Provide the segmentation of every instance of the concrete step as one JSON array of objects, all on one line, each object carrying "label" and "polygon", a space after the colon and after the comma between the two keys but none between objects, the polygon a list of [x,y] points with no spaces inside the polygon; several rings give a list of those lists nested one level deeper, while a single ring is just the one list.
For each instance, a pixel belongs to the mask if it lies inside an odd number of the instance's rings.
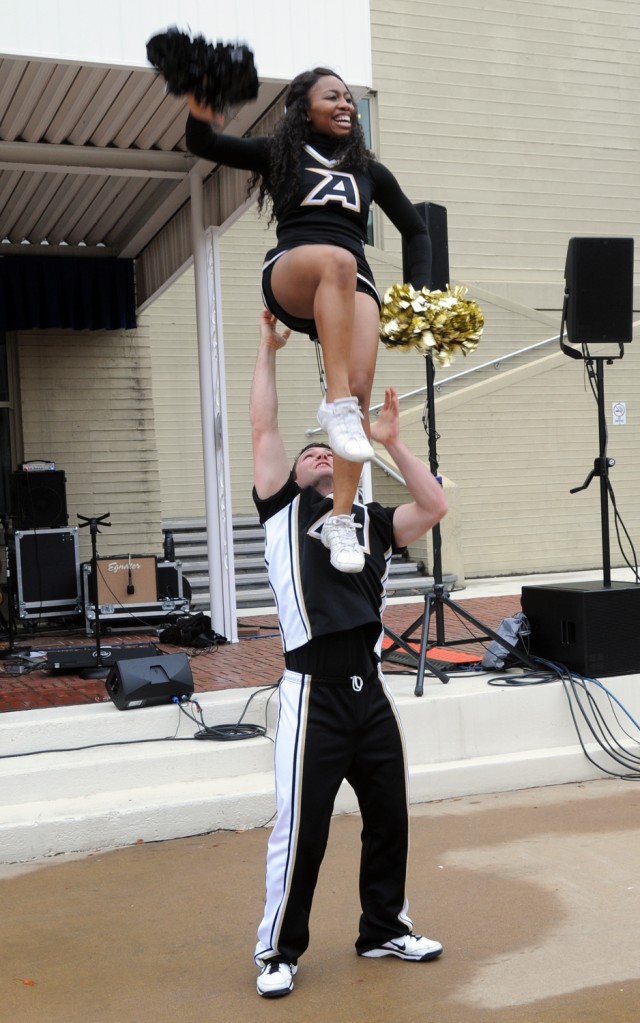
[{"label": "concrete step", "polygon": [[[270,690],[243,689],[197,695],[207,726],[238,722],[252,694],[256,693],[247,716],[256,724],[267,724],[267,737],[221,742],[192,739],[197,727],[174,704],[120,711],[110,704],[0,714],[0,784],[4,797],[0,815],[0,862],[17,862],[67,852],[110,848],[213,831],[261,826],[269,821],[275,810],[272,759],[278,697]],[[562,683],[533,686],[495,687],[476,675],[452,678],[448,686],[427,675],[423,698],[413,696],[414,680],[411,676],[388,676],[406,737],[412,803],[460,796],[574,782],[603,777],[596,764],[607,764],[605,755],[591,742],[586,748],[595,763],[589,761],[580,747]],[[640,688],[637,675],[607,679],[607,688],[637,721],[640,714]],[[354,791],[345,783],[336,802],[336,813],[356,810]],[[600,711],[616,736],[621,732],[605,693],[597,695]],[[635,749],[635,742],[626,736],[622,744]]]},{"label": "concrete step", "polygon": [[[74,799],[93,792],[99,792],[108,777],[110,792],[127,797],[132,788],[153,788],[162,777],[169,744],[172,763],[172,783],[187,787],[204,779],[227,777],[230,773],[247,775],[269,771],[273,754],[272,743],[266,738],[240,741],[234,749],[232,743],[201,740],[194,741],[185,735],[184,739],[154,743],[150,751],[140,744],[124,748],[119,745],[94,750],[88,749],[78,750],[72,763],[65,753],[43,753],[47,771],[57,777],[59,789],[66,799]],[[36,756],[8,766],[6,761],[0,761],[0,785],[4,808],[40,801],[42,788],[42,764]]]},{"label": "concrete step", "polygon": [[[188,563],[190,559],[194,559],[198,558],[206,560],[207,555],[206,536],[201,543],[185,544],[179,539],[175,541],[175,549],[176,557],[184,563]],[[240,544],[234,545],[234,556],[241,556],[244,554],[264,554],[264,541],[248,540]]]},{"label": "concrete step", "polygon": [[259,554],[253,555],[252,554],[246,555],[241,551],[235,558],[236,574],[245,570],[254,570],[262,568],[266,570],[264,562],[263,551]]},{"label": "concrete step", "polygon": [[[270,608],[275,614],[275,607],[272,590],[266,582],[264,586],[256,585],[242,586],[236,577],[236,600],[238,608],[259,607]],[[422,576],[415,576],[405,579],[400,578],[396,580],[390,578],[387,585],[387,593],[389,597],[398,596],[413,596],[422,597],[432,589],[434,582],[432,577]],[[192,588],[192,606],[201,610],[210,605],[210,596],[207,588],[209,580],[196,580]],[[203,588],[199,589],[199,583]]]},{"label": "concrete step", "polygon": [[[186,518],[173,518],[164,520],[162,524],[163,532],[187,532],[194,529],[206,530],[206,520],[204,516],[202,517]],[[244,515],[234,515],[232,523],[233,528],[239,528],[259,526],[259,521],[257,515],[253,514],[246,514]]]},{"label": "concrete step", "polygon": [[[269,586],[264,561],[264,533],[256,517],[248,515],[233,518],[234,562],[236,573],[236,599],[238,608],[273,607],[273,595]],[[207,610],[210,605],[205,519],[182,519],[176,518],[163,523],[163,530],[173,532],[175,557],[182,562],[184,578],[188,580],[191,588],[191,606],[198,610]],[[424,575],[420,564],[396,556],[391,560],[387,592],[391,595],[412,595],[421,596],[433,587],[433,578]]]},{"label": "concrete step", "polygon": [[[266,584],[264,587],[258,587],[236,590],[236,601],[238,609],[253,607],[263,607],[271,613],[275,613],[275,606],[272,589]],[[210,607],[210,595],[208,590],[200,590],[196,587],[192,593],[191,606],[200,610]]]}]

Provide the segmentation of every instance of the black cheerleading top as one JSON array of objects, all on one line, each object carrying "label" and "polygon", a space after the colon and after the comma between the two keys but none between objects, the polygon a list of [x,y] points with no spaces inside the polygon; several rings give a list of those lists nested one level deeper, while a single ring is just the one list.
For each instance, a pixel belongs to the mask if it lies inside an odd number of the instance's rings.
[{"label": "black cheerleading top", "polygon": [[[381,617],[386,603],[386,584],[391,556],[398,551],[393,534],[394,508],[387,508],[375,502],[353,505],[352,509],[357,525],[357,538],[365,553],[365,565],[361,573],[341,573],[331,566],[328,551],[322,543],[321,532],[325,519],[333,513],[333,496],[324,497],[313,487],[300,488],[291,475],[283,487],[274,496],[260,500],[254,488],[253,497],[265,535],[265,560],[270,584],[275,598],[286,666],[304,672],[312,670],[304,659],[311,650],[314,664],[328,665],[322,673],[330,675],[360,673],[367,654],[372,667],[379,658],[382,635]],[[349,630],[351,650],[341,649],[339,658],[334,658],[330,643]],[[339,662],[337,668],[330,667],[335,659]],[[352,664],[345,663],[347,658],[353,658]]]},{"label": "black cheerleading top", "polygon": [[[367,237],[367,223],[370,204],[376,202],[405,239],[407,249],[409,278],[416,287],[430,286],[431,246],[426,225],[392,173],[382,164],[372,158],[364,170],[335,169],[335,153],[342,140],[311,132],[308,141],[303,145],[300,160],[300,180],[298,192],[291,200],[274,200],[277,246],[267,257],[303,244],[334,244],[349,250],[362,262]],[[270,143],[269,137],[240,138],[215,132],[209,123],[189,115],[186,128],[186,145],[194,155],[229,167],[257,172],[268,182]]]}]

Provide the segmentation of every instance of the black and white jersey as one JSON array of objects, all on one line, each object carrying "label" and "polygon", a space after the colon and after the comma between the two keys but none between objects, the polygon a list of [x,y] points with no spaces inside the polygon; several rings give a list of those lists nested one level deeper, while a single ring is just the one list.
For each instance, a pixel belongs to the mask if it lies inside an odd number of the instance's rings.
[{"label": "black and white jersey", "polygon": [[[416,287],[429,286],[431,267],[431,244],[426,226],[390,170],[375,159],[370,160],[365,170],[351,170],[347,167],[338,168],[335,153],[340,140],[312,132],[300,155],[300,179],[298,191],[292,198],[275,202],[274,209],[277,225],[277,247],[267,254],[267,261],[283,251],[305,244],[333,244],[347,249],[362,259],[366,242],[369,207],[374,201],[401,233],[407,244],[409,278]],[[186,133],[187,146],[194,154],[223,165],[257,172],[268,181],[270,141],[267,137],[239,138],[215,132],[209,124],[189,116]]]},{"label": "black and white jersey", "polygon": [[316,244],[334,244],[350,250],[357,256],[363,254],[367,238],[367,226],[370,207],[374,197],[380,164],[373,163],[365,170],[350,171],[335,168],[337,162],[332,155],[335,148],[331,140],[324,141],[316,135],[312,143],[303,145],[300,163],[300,181],[296,195],[285,203],[276,203],[278,250],[289,249],[308,242],[311,237]]},{"label": "black and white jersey", "polygon": [[258,499],[254,489],[254,500],[265,531],[265,558],[270,584],[275,597],[284,651],[294,650],[319,637],[367,625],[379,625],[386,600],[385,586],[392,554],[397,550],[393,538],[393,508],[385,508],[376,503],[354,505],[352,510],[358,527],[357,537],[366,554],[363,572],[350,574],[339,572],[330,565],[329,552],[323,545],[320,534],[324,521],[333,511],[332,497],[324,497],[311,487],[301,489],[291,475],[284,487],[274,496],[265,500]]}]

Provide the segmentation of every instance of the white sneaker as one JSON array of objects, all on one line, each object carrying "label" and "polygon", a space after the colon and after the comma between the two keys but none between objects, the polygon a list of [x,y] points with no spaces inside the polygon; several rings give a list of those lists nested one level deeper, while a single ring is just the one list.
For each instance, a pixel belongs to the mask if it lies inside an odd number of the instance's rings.
[{"label": "white sneaker", "polygon": [[331,449],[336,454],[346,460],[359,463],[371,460],[374,456],[374,452],[362,426],[363,415],[356,397],[344,397],[328,403],[323,399],[317,414],[318,423],[327,432]]},{"label": "white sneaker", "polygon": [[353,515],[342,514],[328,517],[324,522],[321,533],[322,544],[330,550],[330,564],[339,571],[347,573],[356,573],[362,571],[365,561],[364,552],[357,539],[357,526]]},{"label": "white sneaker", "polygon": [[438,942],[413,933],[391,939],[372,949],[358,953],[362,956],[376,958],[390,956],[395,956],[404,960],[420,962],[431,960],[439,956],[443,951],[443,946]]},{"label": "white sneaker", "polygon": [[257,979],[257,991],[259,995],[269,998],[275,998],[288,995],[294,988],[293,978],[298,968],[297,964],[278,961],[265,964]]}]

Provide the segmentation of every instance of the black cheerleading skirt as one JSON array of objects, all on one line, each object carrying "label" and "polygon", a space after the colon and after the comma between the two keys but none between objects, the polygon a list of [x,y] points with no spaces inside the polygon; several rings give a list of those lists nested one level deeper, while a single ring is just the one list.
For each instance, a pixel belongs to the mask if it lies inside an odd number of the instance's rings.
[{"label": "black cheerleading skirt", "polygon": [[[278,320],[291,329],[307,335],[314,341],[318,341],[318,331],[313,317],[308,319],[296,317],[288,313],[275,299],[271,286],[271,276],[273,268],[277,259],[291,249],[272,249],[266,255],[262,270],[262,295],[265,306]],[[357,255],[353,253],[356,259],[357,268],[356,291],[371,295],[380,309],[381,301],[376,288],[371,270],[364,256]]]}]

